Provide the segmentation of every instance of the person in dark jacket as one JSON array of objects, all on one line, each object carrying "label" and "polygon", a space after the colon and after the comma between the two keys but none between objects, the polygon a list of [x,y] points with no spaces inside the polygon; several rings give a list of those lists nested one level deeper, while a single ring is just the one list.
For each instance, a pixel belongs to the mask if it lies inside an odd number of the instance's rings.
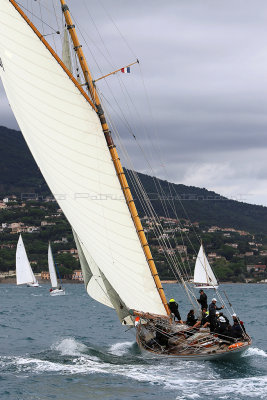
[{"label": "person in dark jacket", "polygon": [[218,320],[217,321],[217,325],[214,331],[217,333],[221,334],[223,335],[227,330],[227,326],[228,328],[229,323],[227,323],[226,318],[223,316],[219,316]]},{"label": "person in dark jacket", "polygon": [[222,307],[218,307],[216,304],[217,300],[218,299],[214,298],[213,297],[212,302],[209,306],[209,311],[210,327],[210,331],[213,332],[216,326],[216,311],[220,310],[224,308],[224,304]]},{"label": "person in dark jacket", "polygon": [[178,304],[174,299],[170,299],[169,303],[168,304],[169,307],[172,314],[174,314],[174,315],[180,323],[182,323],[180,314],[178,308]]},{"label": "person in dark jacket", "polygon": [[242,321],[238,318],[236,314],[234,314],[232,315],[233,321],[233,323],[236,319],[238,321],[240,325],[243,332],[244,333],[246,334],[246,331],[243,321]]},{"label": "person in dark jacket", "polygon": [[186,324],[189,326],[194,326],[197,321],[197,318],[195,318],[194,309],[191,309],[188,314],[187,317]]},{"label": "person in dark jacket", "polygon": [[204,289],[200,289],[199,294],[200,292],[200,297],[201,298],[197,299],[198,303],[200,303],[201,307],[202,311],[204,307],[206,310],[208,307],[207,300],[207,296],[203,290]]},{"label": "person in dark jacket", "polygon": [[230,323],[228,318],[222,313],[224,312],[220,312],[219,315],[220,318],[221,316],[225,318],[227,325],[229,325],[229,323]]},{"label": "person in dark jacket", "polygon": [[231,329],[231,336],[234,338],[241,338],[243,336],[243,332],[240,324],[238,320],[236,319],[235,318],[234,323]]}]

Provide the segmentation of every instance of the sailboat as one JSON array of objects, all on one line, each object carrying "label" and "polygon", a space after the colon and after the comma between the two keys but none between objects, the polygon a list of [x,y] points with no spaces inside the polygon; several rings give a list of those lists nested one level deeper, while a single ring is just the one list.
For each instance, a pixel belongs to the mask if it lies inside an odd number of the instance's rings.
[{"label": "sailboat", "polygon": [[[122,324],[135,329],[137,342],[141,349],[156,355],[173,356],[183,359],[215,359],[245,350],[252,343],[248,335],[233,341],[224,340],[207,330],[199,331],[175,322],[169,307],[145,233],[136,208],[102,105],[96,83],[91,74],[68,7],[64,0],[59,0],[76,59],[82,72],[84,83],[80,83],[65,63],[55,51],[15,0],[0,0],[0,51],[1,61],[0,74],[9,102],[26,141],[51,191],[57,200],[72,228],[78,251],[86,288],[89,295],[97,301],[115,310]],[[199,307],[196,300],[180,274],[181,282],[194,307]],[[166,338],[164,346],[158,339],[159,333]]]},{"label": "sailboat", "polygon": [[32,287],[37,287],[40,285],[39,284],[34,275],[29,261],[26,252],[22,237],[20,234],[19,239],[17,244],[16,253],[16,277],[17,285],[27,284],[27,286]]},{"label": "sailboat", "polygon": [[48,251],[48,265],[49,269],[50,277],[51,284],[50,295],[53,296],[65,295],[65,291],[60,284],[59,286],[58,283],[57,277],[54,260],[50,243],[49,242]]},{"label": "sailboat", "polygon": [[194,278],[193,280],[195,287],[203,289],[207,289],[211,288],[214,289],[218,289],[218,283],[207,258],[204,249],[203,245],[201,244],[197,257],[195,265],[194,274]]}]

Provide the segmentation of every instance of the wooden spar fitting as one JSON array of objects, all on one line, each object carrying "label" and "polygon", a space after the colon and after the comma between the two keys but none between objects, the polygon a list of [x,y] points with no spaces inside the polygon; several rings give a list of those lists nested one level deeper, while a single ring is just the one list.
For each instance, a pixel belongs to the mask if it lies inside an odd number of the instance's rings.
[{"label": "wooden spar fitting", "polygon": [[84,76],[86,82],[93,101],[96,106],[101,124],[117,175],[122,189],[131,215],[140,241],[148,263],[149,267],[162,302],[166,311],[167,315],[171,314],[161,282],[144,232],[129,186],[114,143],[107,123],[104,114],[99,97],[95,88],[93,80],[80,43],[67,5],[65,0],[60,0],[63,12],[69,32],[73,42],[74,48],[77,54]]},{"label": "wooden spar fitting", "polygon": [[38,37],[43,43],[48,50],[56,60],[66,73],[75,85],[90,104],[93,108],[96,112],[97,111],[95,106],[87,94],[78,82],[73,76],[62,61],[58,56],[57,54],[34,25],[26,15],[17,4],[14,0],[9,0],[10,4],[11,3],[21,16],[31,28]]},{"label": "wooden spar fitting", "polygon": [[130,64],[129,64],[126,66],[116,70],[97,79],[92,82],[94,83],[109,76],[121,71],[123,68],[127,68],[137,63],[139,63],[139,60],[138,60],[134,62]]}]

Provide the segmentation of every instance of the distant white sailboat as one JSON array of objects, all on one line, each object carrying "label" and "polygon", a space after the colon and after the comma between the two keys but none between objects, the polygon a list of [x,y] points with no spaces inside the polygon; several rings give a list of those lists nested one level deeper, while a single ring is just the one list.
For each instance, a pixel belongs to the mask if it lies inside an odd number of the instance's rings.
[{"label": "distant white sailboat", "polygon": [[194,278],[193,280],[195,287],[208,289],[210,288],[217,289],[218,287],[218,283],[207,258],[202,243],[196,260],[194,272]]},{"label": "distant white sailboat", "polygon": [[54,261],[53,257],[50,243],[49,242],[48,251],[48,264],[50,276],[51,284],[52,288],[50,290],[50,295],[52,296],[65,295],[65,290],[60,287],[62,286],[58,286],[57,274],[56,273]]},{"label": "distant white sailboat", "polygon": [[16,253],[16,273],[17,285],[27,284],[27,286],[36,287],[40,286],[34,275],[29,261],[26,252],[22,238],[22,236],[20,235],[17,246]]}]

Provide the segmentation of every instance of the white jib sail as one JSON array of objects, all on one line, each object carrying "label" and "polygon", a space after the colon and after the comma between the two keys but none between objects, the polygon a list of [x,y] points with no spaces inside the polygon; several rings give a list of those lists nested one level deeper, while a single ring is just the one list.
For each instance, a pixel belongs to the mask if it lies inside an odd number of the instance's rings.
[{"label": "white jib sail", "polygon": [[71,56],[69,39],[68,32],[67,28],[65,26],[64,33],[62,49],[62,60],[70,72],[72,72],[72,65]]},{"label": "white jib sail", "polygon": [[86,249],[80,241],[74,230],[73,232],[75,241],[79,256],[80,263],[82,268],[84,281],[85,283],[86,289],[89,295],[97,301],[111,308],[114,308],[110,300],[109,295],[106,288],[102,278],[101,273],[99,269],[94,261]]},{"label": "white jib sail", "polygon": [[218,283],[209,263],[204,250],[203,246],[201,244],[200,248],[195,265],[194,276],[194,282],[196,285],[204,287],[204,286],[209,287],[217,287]]},{"label": "white jib sail", "polygon": [[0,69],[0,73],[10,104],[29,147],[45,179],[67,218],[89,254],[128,308],[166,315],[166,313],[150,271],[115,170],[103,133],[98,116],[49,51],[8,0],[0,0],[0,55],[3,65]]},{"label": "white jib sail", "polygon": [[17,285],[25,284],[30,283],[35,283],[37,282],[28,259],[24,245],[21,235],[20,234],[19,238],[16,251],[16,275]]},{"label": "white jib sail", "polygon": [[50,277],[51,283],[52,288],[56,288],[57,286],[57,277],[55,268],[54,261],[53,257],[50,243],[49,242],[48,251],[48,265]]}]

